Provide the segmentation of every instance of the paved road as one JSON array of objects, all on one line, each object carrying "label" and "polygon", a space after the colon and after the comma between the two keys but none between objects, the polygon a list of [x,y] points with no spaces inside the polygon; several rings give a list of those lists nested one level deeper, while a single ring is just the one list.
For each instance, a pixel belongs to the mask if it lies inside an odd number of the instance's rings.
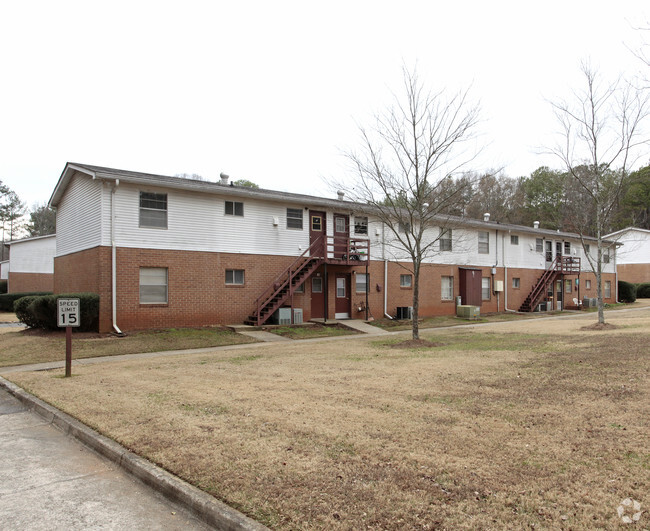
[{"label": "paved road", "polygon": [[117,466],[97,455],[75,440],[66,436],[38,415],[26,410],[22,404],[5,390],[0,389],[0,530],[85,530],[90,529],[123,530],[205,530],[209,528],[124,472]]}]

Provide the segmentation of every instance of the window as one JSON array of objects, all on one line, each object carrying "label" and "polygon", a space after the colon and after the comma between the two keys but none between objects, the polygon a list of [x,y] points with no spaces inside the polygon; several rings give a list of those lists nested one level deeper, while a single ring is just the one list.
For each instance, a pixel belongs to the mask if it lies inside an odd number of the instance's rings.
[{"label": "window", "polygon": [[512,281],[512,287],[515,289],[519,289],[520,287],[520,278],[513,278]]},{"label": "window", "polygon": [[440,251],[452,251],[452,229],[444,229],[440,228],[440,236],[439,240],[440,244]]},{"label": "window", "polygon": [[144,192],[140,192],[140,214],[139,227],[167,228],[167,194]]},{"label": "window", "polygon": [[572,281],[569,279],[565,279],[565,293],[569,293],[568,294],[572,293]]},{"label": "window", "polygon": [[441,300],[453,300],[453,277],[449,276],[441,276]]},{"label": "window", "polygon": [[510,235],[511,245],[519,245],[519,239],[518,235]]},{"label": "window", "polygon": [[482,277],[482,300],[490,300],[491,293],[490,292],[490,278],[488,277]]},{"label": "window", "polygon": [[287,229],[303,229],[303,213],[302,209],[288,208],[286,213],[287,219]]},{"label": "window", "polygon": [[322,231],[322,224],[323,220],[322,216],[318,215],[313,215],[311,218],[311,230],[314,231],[318,231],[318,232]]},{"label": "window", "polygon": [[411,288],[412,286],[412,275],[410,274],[401,274],[400,277],[400,287],[405,288]]},{"label": "window", "polygon": [[225,201],[225,215],[241,216],[245,215],[244,214],[244,204],[241,202]]},{"label": "window", "polygon": [[244,270],[238,269],[226,269],[225,274],[225,283],[228,285],[244,285]]},{"label": "window", "polygon": [[536,238],[536,252],[541,253],[543,252],[544,248],[543,243],[543,239],[539,238]]},{"label": "window", "polygon": [[591,289],[591,280],[587,279],[586,281],[585,279],[585,289]]},{"label": "window", "polygon": [[168,272],[167,268],[154,268],[140,267],[139,287],[141,304],[166,304],[168,301]]},{"label": "window", "polygon": [[607,250],[603,250],[602,258],[602,262],[605,264],[611,263],[610,262],[610,258],[609,249],[605,249]]},{"label": "window", "polygon": [[604,284],[604,298],[611,298],[611,281],[605,281]]},{"label": "window", "polygon": [[489,254],[489,232],[485,231],[478,231],[478,250],[479,254]]},{"label": "window", "polygon": [[398,232],[401,233],[405,233],[410,232],[411,228],[411,227],[410,223],[406,222],[399,222],[398,227]]},{"label": "window", "polygon": [[322,293],[323,289],[323,279],[320,277],[313,277],[312,280],[312,293]]},{"label": "window", "polygon": [[356,273],[355,278],[356,276],[356,284],[355,289],[356,293],[366,293],[368,290],[368,275]]},{"label": "window", "polygon": [[356,216],[354,218],[354,230],[355,234],[359,234],[368,235],[368,217]]},{"label": "window", "polygon": [[589,254],[590,250],[590,245],[588,244],[584,244],[585,254]]},{"label": "window", "polygon": [[571,253],[571,243],[569,242],[564,242],[564,255],[570,255]]},{"label": "window", "polygon": [[337,277],[336,280],[336,297],[339,298],[345,298],[346,296],[346,278],[341,277]]}]

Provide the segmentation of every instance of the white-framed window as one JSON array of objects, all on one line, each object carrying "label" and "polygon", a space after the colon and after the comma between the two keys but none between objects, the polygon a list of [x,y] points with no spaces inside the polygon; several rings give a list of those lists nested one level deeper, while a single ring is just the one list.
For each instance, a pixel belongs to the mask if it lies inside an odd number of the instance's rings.
[{"label": "white-framed window", "polygon": [[519,245],[519,236],[517,235],[510,235],[511,245]]},{"label": "white-framed window", "polygon": [[225,281],[226,285],[243,285],[245,280],[245,270],[241,269],[225,269]]},{"label": "white-framed window", "polygon": [[452,251],[452,229],[442,229],[441,227],[439,241],[440,245],[440,251]]},{"label": "white-framed window", "polygon": [[411,228],[411,227],[410,223],[406,222],[399,222],[398,225],[398,232],[401,233],[406,233],[410,232]]},{"label": "white-framed window", "polygon": [[591,289],[591,281],[590,279],[586,279],[585,282],[585,289]]},{"label": "white-framed window", "polygon": [[490,288],[491,280],[489,277],[482,277],[482,300],[490,300],[491,296],[491,292]]},{"label": "white-framed window", "polygon": [[167,213],[168,209],[167,194],[163,193],[159,193],[145,192],[141,191],[139,198],[139,227],[160,228],[167,229]]},{"label": "white-framed window", "polygon": [[244,216],[244,202],[229,201],[225,201],[225,214],[235,216]]},{"label": "white-framed window", "polygon": [[489,231],[478,231],[478,250],[479,254],[489,254]]},{"label": "white-framed window", "polygon": [[542,238],[536,238],[536,252],[539,253],[543,253],[544,249],[543,240]]},{"label": "white-framed window", "polygon": [[512,282],[512,287],[515,289],[519,289],[520,287],[520,278],[516,277],[513,277]]},{"label": "white-framed window", "polygon": [[412,286],[412,275],[410,274],[400,274],[400,287],[403,288],[411,288]]},{"label": "white-framed window", "polygon": [[604,249],[603,252],[602,257],[602,261],[605,265],[606,264],[610,263],[610,250],[608,249]]},{"label": "white-framed window", "polygon": [[168,269],[157,267],[141,267],[139,273],[139,294],[140,304],[166,304],[168,301]]},{"label": "white-framed window", "polygon": [[441,276],[441,300],[453,300],[453,276]]},{"label": "white-framed window", "polygon": [[572,280],[570,279],[565,279],[565,293],[572,293]]},{"label": "white-framed window", "polygon": [[337,277],[336,280],[336,297],[339,298],[345,298],[346,296],[346,279],[341,277]]},{"label": "white-framed window", "polygon": [[611,298],[611,281],[604,281],[604,298]]},{"label": "white-framed window", "polygon": [[298,208],[287,208],[286,214],[286,218],[287,222],[286,225],[288,229],[303,229],[303,210]]},{"label": "white-framed window", "polygon": [[343,217],[338,216],[340,217],[335,217],[335,231],[338,233],[346,233],[346,219]]},{"label": "white-framed window", "polygon": [[359,234],[366,235],[368,234],[368,217],[364,216],[354,216],[354,230],[355,234]]},{"label": "white-framed window", "polygon": [[322,277],[313,277],[312,280],[312,287],[311,289],[312,293],[322,293],[323,291],[323,281]]},{"label": "white-framed window", "polygon": [[569,242],[564,242],[564,255],[567,256],[571,255],[571,243]]},{"label": "white-framed window", "polygon": [[368,277],[369,275],[357,273],[355,276],[356,279],[355,284],[355,293],[366,293],[368,290]]}]

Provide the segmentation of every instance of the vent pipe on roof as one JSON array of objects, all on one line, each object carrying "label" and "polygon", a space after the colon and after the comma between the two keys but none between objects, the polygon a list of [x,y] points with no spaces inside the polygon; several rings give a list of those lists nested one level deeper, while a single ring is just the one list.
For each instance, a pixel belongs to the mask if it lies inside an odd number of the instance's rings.
[{"label": "vent pipe on roof", "polygon": [[226,186],[228,185],[229,177],[228,175],[222,172],[223,173],[220,173],[221,184]]},{"label": "vent pipe on roof", "polygon": [[484,222],[489,222],[490,218],[490,213],[484,213],[484,217],[483,218]]},{"label": "vent pipe on roof", "polygon": [[339,190],[337,193],[338,197],[338,200],[343,201],[345,193],[343,191]]},{"label": "vent pipe on roof", "polygon": [[540,222],[538,221],[534,221],[533,226],[535,229],[539,229]]}]

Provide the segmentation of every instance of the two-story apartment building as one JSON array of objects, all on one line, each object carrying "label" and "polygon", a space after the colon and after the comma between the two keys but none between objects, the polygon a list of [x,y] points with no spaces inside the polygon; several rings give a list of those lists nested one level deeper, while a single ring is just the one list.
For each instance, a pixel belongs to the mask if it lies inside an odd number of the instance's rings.
[{"label": "two-story apartment building", "polygon": [[629,227],[610,234],[606,236],[607,239],[616,242],[619,247],[617,255],[617,265],[618,279],[633,283],[643,283],[650,282],[650,230],[632,227]]},{"label": "two-story apartment building", "polygon": [[[345,200],[341,193],[337,199],[233,186],[225,176],[216,183],[67,163],[49,202],[57,211],[56,256],[54,262],[54,292],[90,291],[100,294],[100,331],[266,321],[280,306],[298,310],[304,320],[315,318],[358,318],[392,316],[412,304],[413,278],[408,261],[394,245],[392,233],[374,217],[368,206]],[[595,298],[595,279],[588,270],[577,235],[457,217],[421,270],[420,316],[454,314],[457,300],[482,307],[483,313],[536,308],[543,302],[554,308],[585,296]],[[605,270],[605,296],[608,303],[616,300],[614,259]],[[526,301],[544,274],[545,278],[531,301]]]}]

